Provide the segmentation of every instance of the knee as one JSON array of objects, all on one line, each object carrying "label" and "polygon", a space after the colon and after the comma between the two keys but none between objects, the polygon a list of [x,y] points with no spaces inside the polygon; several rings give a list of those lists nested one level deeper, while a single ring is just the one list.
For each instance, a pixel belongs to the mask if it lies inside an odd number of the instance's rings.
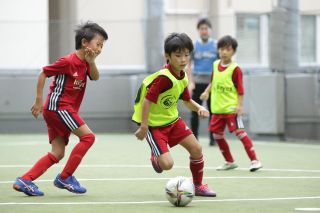
[{"label": "knee", "polygon": [[236,130],[235,135],[236,133],[236,135],[240,140],[247,136],[247,134],[244,130],[240,129],[241,130]]},{"label": "knee", "polygon": [[174,164],[173,160],[169,159],[163,159],[159,161],[160,167],[164,170],[168,170],[172,169],[172,168]]},{"label": "knee", "polygon": [[202,147],[201,145],[197,143],[194,147],[192,147],[190,154],[191,157],[194,158],[198,158],[202,156],[203,155],[202,152]]},{"label": "knee", "polygon": [[220,132],[212,132],[212,135],[215,141],[216,140],[223,139],[224,137],[224,133]]},{"label": "knee", "polygon": [[88,146],[92,146],[95,141],[95,134],[91,133],[84,135],[80,137],[80,142],[84,142],[88,144],[90,145]]}]

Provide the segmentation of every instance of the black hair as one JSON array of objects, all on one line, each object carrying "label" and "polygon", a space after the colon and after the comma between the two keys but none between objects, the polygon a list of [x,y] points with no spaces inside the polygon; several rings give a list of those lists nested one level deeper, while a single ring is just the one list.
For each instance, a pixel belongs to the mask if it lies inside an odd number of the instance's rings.
[{"label": "black hair", "polygon": [[193,50],[194,49],[192,40],[190,38],[187,34],[183,33],[172,33],[165,39],[164,48],[165,53],[170,55],[172,53],[178,51],[176,50],[180,51],[184,49],[188,49],[190,52],[190,54]]},{"label": "black hair", "polygon": [[108,35],[104,29],[96,23],[88,21],[86,23],[79,25],[78,25],[76,30],[75,31],[76,35],[75,36],[75,46],[76,50],[77,50],[81,49],[82,45],[82,40],[83,38],[90,42],[95,36],[97,34],[101,35],[106,41],[108,39]]},{"label": "black hair", "polygon": [[199,19],[199,20],[197,24],[197,29],[199,29],[201,25],[207,25],[210,29],[212,26],[210,20],[206,18],[203,18]]},{"label": "black hair", "polygon": [[218,40],[218,45],[217,43],[218,49],[230,46],[232,47],[235,52],[237,49],[238,44],[237,40],[229,35],[225,35],[227,36],[224,36]]}]

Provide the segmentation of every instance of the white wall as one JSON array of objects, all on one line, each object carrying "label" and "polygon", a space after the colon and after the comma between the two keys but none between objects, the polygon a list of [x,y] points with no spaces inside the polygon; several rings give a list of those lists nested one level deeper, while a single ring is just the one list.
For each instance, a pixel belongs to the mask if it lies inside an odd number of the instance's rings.
[{"label": "white wall", "polygon": [[81,21],[91,20],[96,22],[105,28],[109,36],[109,39],[106,44],[102,53],[97,59],[97,63],[101,67],[107,66],[108,67],[112,66],[112,67],[120,65],[131,66],[144,66],[145,62],[144,39],[144,34],[143,32],[145,11],[144,10],[144,0],[129,0],[113,1],[91,0],[77,0],[77,20]]},{"label": "white wall", "polygon": [[48,63],[48,5],[47,0],[30,0],[26,1],[18,0],[2,0],[0,8],[0,27],[1,31],[0,36],[1,45],[0,58],[0,69],[7,68],[38,68]]}]

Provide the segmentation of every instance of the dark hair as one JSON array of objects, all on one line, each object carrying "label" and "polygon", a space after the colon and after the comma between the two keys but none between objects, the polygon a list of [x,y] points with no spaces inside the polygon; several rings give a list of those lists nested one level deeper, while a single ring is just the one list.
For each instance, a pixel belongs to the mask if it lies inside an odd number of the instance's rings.
[{"label": "dark hair", "polygon": [[108,35],[104,29],[96,23],[95,23],[88,21],[86,23],[79,25],[78,25],[76,30],[75,31],[76,35],[75,36],[75,46],[76,50],[81,49],[82,45],[82,40],[83,38],[87,40],[87,41],[91,41],[95,36],[97,34],[101,35],[106,41],[108,39]]},{"label": "dark hair", "polygon": [[212,27],[211,22],[210,23],[209,19],[205,18],[201,18],[201,20],[200,18],[197,24],[197,29],[199,29],[201,25],[207,25],[210,29]]},{"label": "dark hair", "polygon": [[226,35],[219,39],[217,46],[218,46],[218,49],[230,46],[232,47],[234,51],[236,51],[238,44],[237,40],[229,35]]},{"label": "dark hair", "polygon": [[187,34],[183,33],[171,33],[165,40],[164,47],[165,53],[170,55],[173,52],[180,51],[184,49],[188,49],[191,53],[193,51],[194,47],[193,48],[193,43],[189,36]]}]

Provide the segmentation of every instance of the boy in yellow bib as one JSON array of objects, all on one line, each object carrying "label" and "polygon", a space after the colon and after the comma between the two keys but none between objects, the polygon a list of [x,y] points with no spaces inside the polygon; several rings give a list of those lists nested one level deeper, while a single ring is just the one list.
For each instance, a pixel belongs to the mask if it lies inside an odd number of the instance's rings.
[{"label": "boy in yellow bib", "polygon": [[146,138],[151,150],[151,160],[153,168],[156,172],[160,173],[164,170],[170,170],[174,163],[168,148],[179,144],[185,148],[190,154],[190,167],[195,187],[195,195],[200,196],[215,197],[216,193],[209,188],[207,184],[202,184],[204,163],[202,149],[192,132],[185,123],[179,116],[177,105],[179,99],[183,100],[186,107],[193,111],[196,111],[200,117],[208,117],[210,112],[195,102],[191,99],[188,89],[188,80],[187,76],[183,70],[190,61],[190,54],[193,50],[193,44],[191,39],[185,34],[173,33],[166,38],[164,47],[167,64],[164,69],[148,76],[144,80],[137,94],[134,109],[132,120],[140,125],[139,129],[134,133],[139,140]]},{"label": "boy in yellow bib", "polygon": [[230,36],[223,36],[218,42],[218,51],[221,60],[215,61],[213,65],[213,71],[211,79],[211,82],[206,89],[200,96],[200,100],[207,100],[211,94],[211,111],[213,115],[211,120],[209,129],[218,145],[227,163],[218,168],[218,170],[227,170],[234,169],[238,167],[235,163],[227,143],[224,136],[224,130],[227,125],[230,132],[235,132],[236,136],[240,139],[251,161],[251,165],[249,169],[252,172],[262,168],[262,164],[257,158],[250,138],[245,131],[241,116],[243,113],[243,95],[244,93],[243,89],[242,72],[237,63],[232,61],[232,57],[235,53],[238,45],[236,40]]}]

